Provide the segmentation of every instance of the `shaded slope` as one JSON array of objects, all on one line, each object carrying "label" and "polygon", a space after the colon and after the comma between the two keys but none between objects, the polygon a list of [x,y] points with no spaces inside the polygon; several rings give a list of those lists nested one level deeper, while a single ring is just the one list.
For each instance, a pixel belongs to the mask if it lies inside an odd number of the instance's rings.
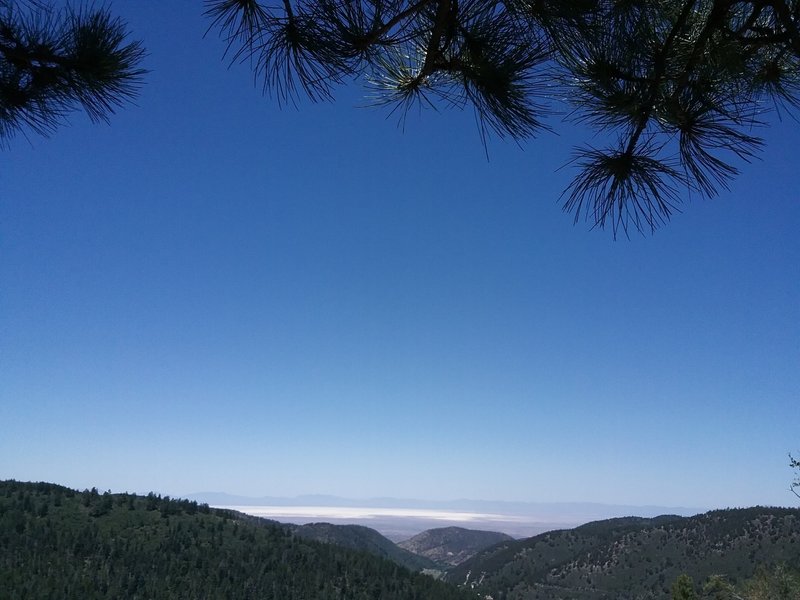
[{"label": "shaded slope", "polygon": [[407,540],[397,543],[399,547],[436,562],[442,565],[454,566],[464,562],[482,550],[501,542],[514,540],[511,536],[499,532],[476,530],[458,527],[446,527],[426,530]]},{"label": "shaded slope", "polygon": [[391,560],[411,570],[419,571],[438,567],[434,562],[423,556],[419,556],[400,547],[373,529],[358,525],[335,525],[327,523],[315,523],[291,527],[295,535],[302,538],[367,552],[374,555]]}]

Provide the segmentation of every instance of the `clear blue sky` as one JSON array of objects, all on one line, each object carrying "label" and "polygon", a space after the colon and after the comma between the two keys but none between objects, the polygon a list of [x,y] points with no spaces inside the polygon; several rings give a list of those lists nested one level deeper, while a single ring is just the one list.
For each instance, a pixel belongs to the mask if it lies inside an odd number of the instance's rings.
[{"label": "clear blue sky", "polygon": [[708,507],[795,503],[786,453],[800,451],[800,207],[797,179],[800,125],[790,119],[765,132],[767,150],[716,200],[694,199],[657,235],[616,241],[560,212],[558,197],[572,173],[563,166],[573,145],[590,133],[551,122],[561,135],[545,134],[521,148],[494,139],[486,158],[470,111],[412,114],[403,129],[382,110],[366,108],[361,88],[343,89],[336,103],[283,108],[259,94],[246,67],[228,69],[220,59],[224,45],[206,30],[197,1],[114,3],[149,50],[147,81],[136,106],[122,110],[107,127],[76,115],[50,139],[17,137],[4,153],[0,182],[0,478],[53,481],[76,487],[182,494],[209,489],[249,495],[335,494],[353,497],[381,496],[629,503]]}]

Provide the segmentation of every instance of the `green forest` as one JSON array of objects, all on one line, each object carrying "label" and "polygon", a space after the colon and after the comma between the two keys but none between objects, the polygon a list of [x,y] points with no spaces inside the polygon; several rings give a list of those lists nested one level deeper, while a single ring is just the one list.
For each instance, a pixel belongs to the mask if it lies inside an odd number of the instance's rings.
[{"label": "green forest", "polygon": [[456,600],[468,597],[463,591],[370,554],[299,538],[280,524],[169,497],[100,493],[96,489],[79,492],[51,483],[0,482],[0,599],[94,599],[105,598],[164,599],[193,598],[259,599]]}]

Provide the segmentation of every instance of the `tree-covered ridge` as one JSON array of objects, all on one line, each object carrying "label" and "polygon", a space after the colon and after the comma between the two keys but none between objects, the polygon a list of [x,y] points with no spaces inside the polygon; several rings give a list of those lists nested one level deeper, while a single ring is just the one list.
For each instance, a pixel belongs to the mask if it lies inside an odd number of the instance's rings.
[{"label": "tree-covered ridge", "polygon": [[451,567],[462,563],[486,548],[505,541],[514,540],[511,536],[500,532],[475,530],[458,527],[445,527],[426,530],[398,544],[400,547],[432,560],[447,567]]},{"label": "tree-covered ridge", "polygon": [[95,490],[79,492],[51,483],[0,482],[0,597],[18,599],[173,598],[322,599],[429,599],[454,600],[471,596],[462,591],[366,553],[298,538],[286,527],[193,502],[154,495],[112,494]]},{"label": "tree-covered ridge", "polygon": [[716,574],[735,584],[753,577],[759,565],[786,564],[789,568],[800,569],[800,509],[756,508],[720,510],[689,518],[668,516],[651,519],[629,518],[595,522],[572,530],[551,532],[525,540],[505,543],[490,549],[450,571],[447,577],[450,581],[502,599],[579,599],[583,600],[653,598],[669,598],[671,584],[684,572],[699,583]]},{"label": "tree-covered ridge", "polygon": [[392,561],[413,571],[421,571],[425,569],[435,569],[438,565],[429,559],[411,552],[397,545],[374,529],[359,525],[335,525],[328,523],[311,523],[299,526],[288,525],[297,537],[363,551]]}]

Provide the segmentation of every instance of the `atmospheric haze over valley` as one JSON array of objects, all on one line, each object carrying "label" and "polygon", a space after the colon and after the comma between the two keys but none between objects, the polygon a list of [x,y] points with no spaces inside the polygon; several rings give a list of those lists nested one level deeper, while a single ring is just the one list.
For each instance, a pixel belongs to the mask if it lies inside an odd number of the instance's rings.
[{"label": "atmospheric haze over valley", "polygon": [[401,541],[428,529],[453,526],[472,529],[502,532],[516,538],[530,537],[547,531],[572,528],[591,521],[628,516],[653,517],[666,514],[688,516],[703,512],[706,508],[694,507],[641,506],[567,502],[561,503],[511,502],[472,500],[433,501],[416,499],[385,498],[355,499],[324,495],[310,495],[291,498],[269,497],[254,498],[215,492],[188,494],[189,499],[207,503],[214,507],[231,509],[250,515],[298,525],[323,522],[340,525],[351,524],[363,525],[376,530],[393,541]]}]

